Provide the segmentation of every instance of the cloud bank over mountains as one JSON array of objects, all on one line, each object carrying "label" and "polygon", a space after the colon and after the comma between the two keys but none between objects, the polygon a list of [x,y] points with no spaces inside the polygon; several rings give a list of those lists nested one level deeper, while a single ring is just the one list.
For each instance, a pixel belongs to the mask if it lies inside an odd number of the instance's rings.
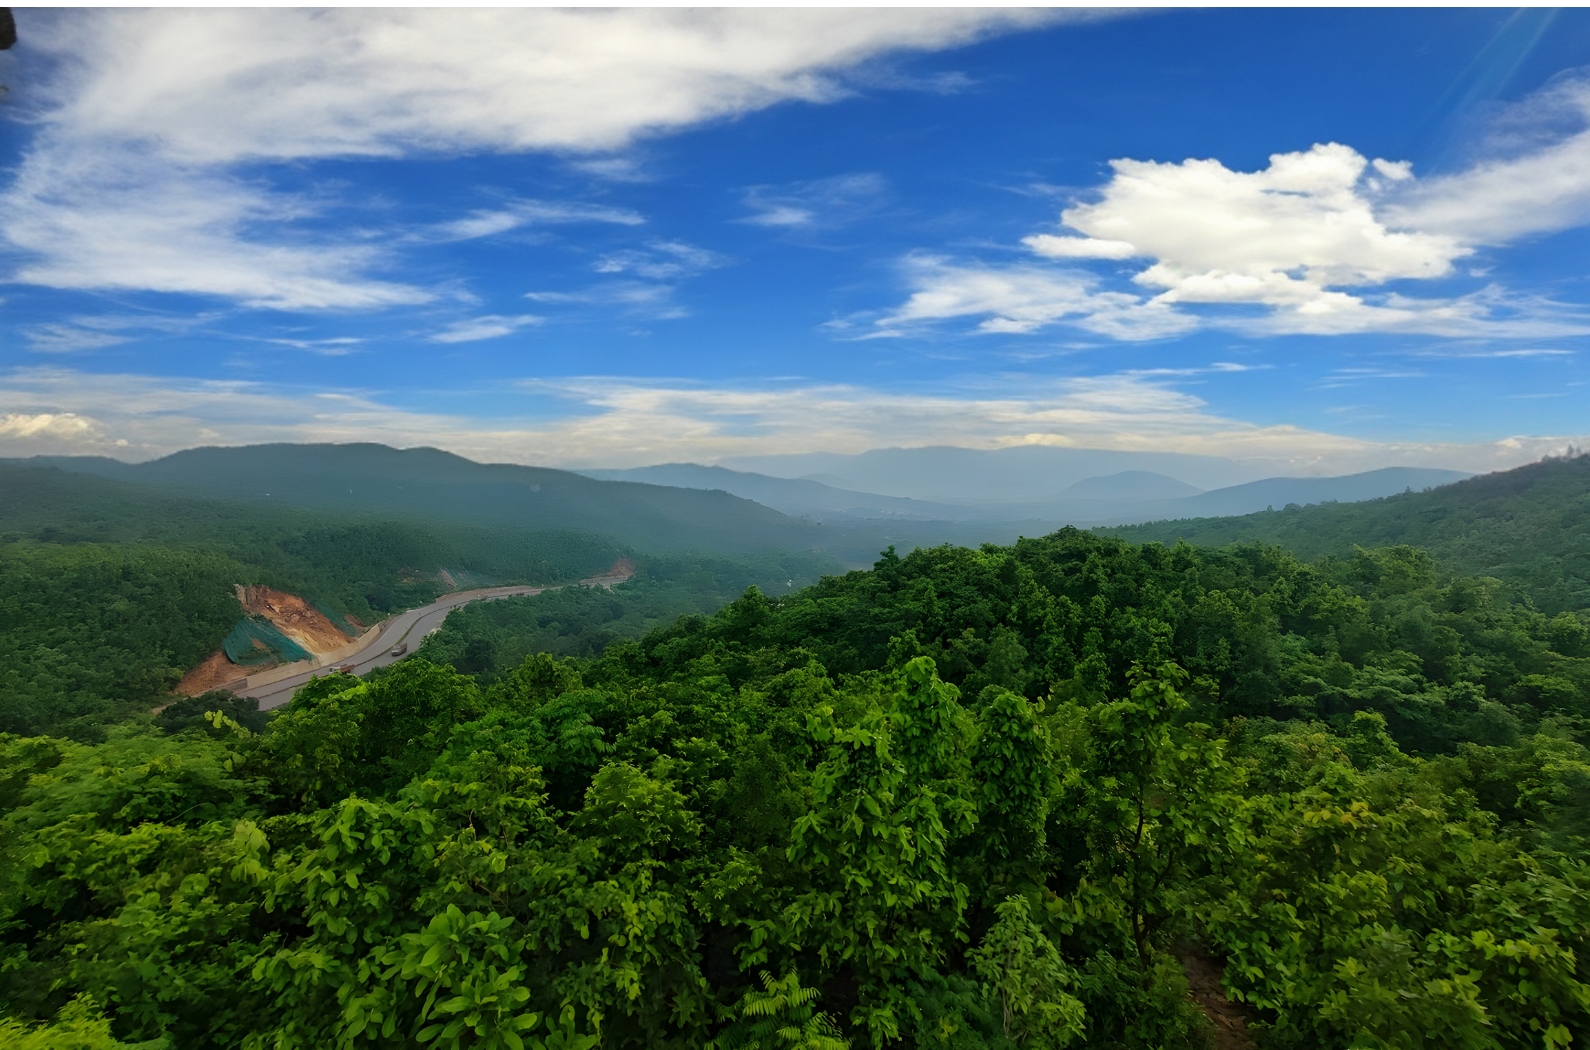
[{"label": "cloud bank over mountains", "polygon": [[[92,375],[65,369],[36,369],[13,374],[0,390],[0,455],[99,454],[142,460],[199,444],[376,441],[400,447],[435,446],[483,461],[570,467],[626,467],[668,462],[702,462],[807,449],[854,453],[874,448],[943,445],[989,449],[1031,444],[1129,451],[1164,450],[1229,457],[1271,474],[1326,475],[1374,469],[1390,463],[1472,470],[1503,469],[1590,442],[1590,437],[1514,437],[1483,443],[1371,441],[1289,425],[1258,426],[1219,415],[1200,398],[1170,387],[1165,376],[1125,373],[1054,382],[1034,391],[1026,384],[989,382],[979,389],[884,392],[843,384],[724,385],[601,377],[521,381],[519,396],[557,401],[573,411],[485,419],[458,411],[395,406],[374,390],[331,394],[257,382],[171,381],[136,375]],[[79,413],[37,411],[39,405],[80,405]]]}]

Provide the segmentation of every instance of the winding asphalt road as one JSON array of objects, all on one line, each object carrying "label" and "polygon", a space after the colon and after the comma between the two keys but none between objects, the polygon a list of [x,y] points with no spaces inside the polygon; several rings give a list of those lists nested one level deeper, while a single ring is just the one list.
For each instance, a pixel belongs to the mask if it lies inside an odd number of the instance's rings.
[{"label": "winding asphalt road", "polygon": [[[366,647],[338,661],[337,667],[352,665],[352,673],[359,674],[396,662],[404,657],[391,655],[390,650],[400,643],[407,642],[410,651],[416,649],[427,634],[439,627],[453,609],[470,602],[536,594],[555,588],[520,586],[454,593],[431,604],[395,615],[383,624],[380,631]],[[268,710],[288,703],[297,689],[315,677],[333,673],[335,666],[317,668],[274,682],[240,690],[237,695],[258,698],[260,710]],[[596,577],[579,582],[587,586],[606,586],[628,579],[628,575]]]}]

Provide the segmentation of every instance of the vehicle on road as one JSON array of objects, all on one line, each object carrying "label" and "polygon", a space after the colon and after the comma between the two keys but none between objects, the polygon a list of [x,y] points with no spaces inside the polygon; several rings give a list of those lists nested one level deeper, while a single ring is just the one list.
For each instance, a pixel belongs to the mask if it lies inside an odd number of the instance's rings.
[{"label": "vehicle on road", "polygon": [[353,663],[346,663],[339,666],[337,669],[340,673],[353,674],[356,672],[356,665]]},{"label": "vehicle on road", "polygon": [[401,642],[390,649],[389,655],[393,657],[399,657],[405,655],[408,651],[408,644],[405,642]]}]

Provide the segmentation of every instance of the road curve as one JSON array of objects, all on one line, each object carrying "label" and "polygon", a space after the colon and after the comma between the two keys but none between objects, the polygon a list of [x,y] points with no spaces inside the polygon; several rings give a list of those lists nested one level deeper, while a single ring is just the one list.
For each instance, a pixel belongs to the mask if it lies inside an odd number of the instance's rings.
[{"label": "road curve", "polygon": [[[416,649],[423,638],[441,625],[450,611],[470,602],[517,596],[535,595],[557,587],[514,586],[459,592],[447,595],[428,605],[396,614],[381,625],[379,631],[365,647],[338,661],[336,665],[307,669],[301,673],[270,683],[238,690],[237,695],[257,698],[262,711],[288,703],[297,689],[315,677],[335,672],[336,667],[352,665],[354,674],[361,674],[397,661],[402,656],[392,656],[389,651],[400,643],[407,642],[410,650]],[[581,586],[606,586],[629,579],[629,575],[596,577],[580,581]]]}]

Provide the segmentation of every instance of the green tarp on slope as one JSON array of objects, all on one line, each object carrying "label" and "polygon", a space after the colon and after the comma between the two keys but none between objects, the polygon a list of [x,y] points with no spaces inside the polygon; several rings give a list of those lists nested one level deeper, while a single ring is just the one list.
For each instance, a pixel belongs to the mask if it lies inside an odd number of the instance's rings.
[{"label": "green tarp on slope", "polygon": [[276,660],[291,662],[310,658],[311,654],[263,617],[248,617],[239,621],[223,642],[222,648],[230,662],[247,666]]}]

